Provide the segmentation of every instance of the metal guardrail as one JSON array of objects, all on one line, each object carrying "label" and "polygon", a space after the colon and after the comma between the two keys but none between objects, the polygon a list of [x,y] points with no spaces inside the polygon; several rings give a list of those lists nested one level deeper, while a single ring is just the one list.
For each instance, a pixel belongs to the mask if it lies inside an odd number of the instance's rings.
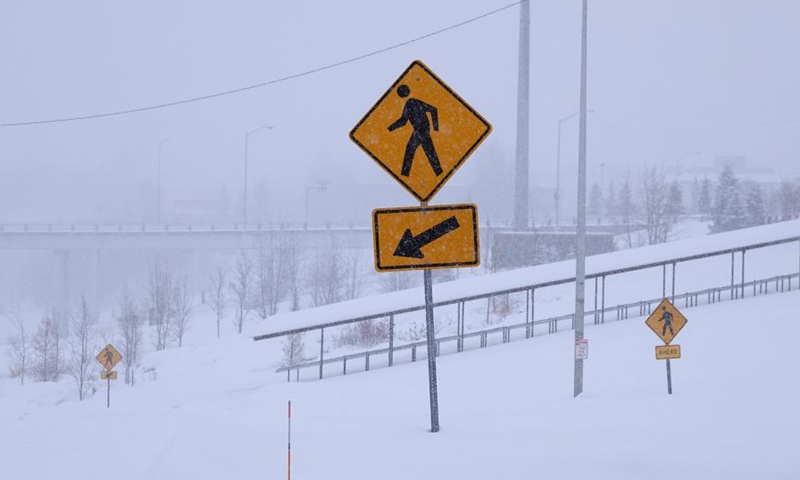
[{"label": "metal guardrail", "polygon": [[[513,333],[524,330],[524,337],[520,334],[518,339],[529,339],[536,336],[536,326],[547,325],[547,334],[557,333],[562,322],[569,321],[569,329],[574,328],[574,313],[533,321],[526,318],[526,322],[501,326],[465,334],[460,327],[458,334],[436,339],[436,357],[442,355],[442,344],[455,343],[455,353],[466,351],[467,339],[479,338],[479,348],[484,348],[494,344],[505,344],[514,340]],[[770,285],[774,284],[774,292],[792,291],[793,279],[797,279],[797,289],[800,290],[800,272],[745,282],[738,284],[710,288],[671,296],[671,302],[676,303],[683,301],[683,308],[691,308],[700,305],[703,299],[707,305],[723,301],[724,293],[730,293],[730,300],[744,299],[748,290],[752,287],[752,297],[769,293]],[[325,359],[306,362],[278,368],[275,373],[287,372],[287,381],[291,381],[291,372],[295,371],[296,381],[300,381],[300,370],[308,368],[320,368],[320,379],[323,378],[323,366],[338,363],[342,364],[342,376],[347,374],[348,362],[364,358],[364,371],[370,371],[370,359],[382,355],[387,355],[387,367],[395,365],[395,353],[411,350],[410,362],[417,362],[417,347],[426,353],[426,341],[422,340],[403,345],[377,349]],[[661,302],[663,298],[654,298],[585,312],[585,317],[594,317],[593,325],[605,324],[607,312],[616,315],[615,321],[627,319],[631,310],[637,311],[637,317],[652,313],[652,308]],[[501,342],[493,341],[497,334],[501,334]]]},{"label": "metal guardrail", "polygon": [[[667,288],[666,284],[667,272],[667,265],[672,267],[672,294],[675,294],[675,282],[676,268],[679,263],[731,254],[731,289],[736,283],[734,272],[735,254],[741,253],[741,283],[744,283],[745,267],[745,255],[747,251],[785,244],[797,242],[800,247],[800,235],[777,240],[752,244],[700,254],[678,257],[656,262],[646,263],[629,267],[609,270],[587,274],[585,280],[595,280],[595,310],[597,309],[598,291],[598,281],[602,282],[601,303],[605,306],[605,278],[609,276],[648,269],[662,266],[662,293],[666,298]],[[461,304],[460,313],[463,309],[463,304],[466,302],[490,298],[495,296],[523,292],[527,292],[527,309],[533,316],[533,297],[537,289],[576,282],[574,277],[566,277],[545,282],[527,285],[475,295],[434,302],[433,307],[436,308],[449,305]],[[425,307],[421,304],[411,307],[362,316],[305,327],[267,334],[254,336],[253,340],[257,341],[289,335],[366,321],[379,319],[407,313],[423,311]],[[800,272],[800,249],[797,260],[798,272]]]}]

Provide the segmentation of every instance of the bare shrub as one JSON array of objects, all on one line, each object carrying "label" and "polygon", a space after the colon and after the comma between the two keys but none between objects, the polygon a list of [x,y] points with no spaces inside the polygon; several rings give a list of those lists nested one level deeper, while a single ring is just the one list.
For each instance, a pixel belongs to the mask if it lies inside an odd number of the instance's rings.
[{"label": "bare shrub", "polygon": [[11,376],[20,379],[20,384],[24,386],[25,377],[29,369],[30,345],[30,340],[20,308],[18,304],[13,304],[8,313],[9,328],[8,335],[9,348],[7,352],[9,363],[9,369]]},{"label": "bare shrub", "polygon": [[387,320],[372,319],[355,323],[344,327],[342,333],[335,338],[338,345],[354,346],[361,347],[372,347],[388,340],[389,326]]}]

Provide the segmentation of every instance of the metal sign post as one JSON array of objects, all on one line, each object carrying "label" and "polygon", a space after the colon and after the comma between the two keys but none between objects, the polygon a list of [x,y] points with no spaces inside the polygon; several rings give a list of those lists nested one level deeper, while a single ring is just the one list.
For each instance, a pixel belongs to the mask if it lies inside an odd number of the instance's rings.
[{"label": "metal sign post", "polygon": [[287,447],[288,445],[287,456],[287,479],[291,480],[291,401],[288,401],[288,410],[287,414],[288,418],[288,440]]},{"label": "metal sign post", "polygon": [[429,384],[430,409],[431,419],[431,433],[439,432],[438,393],[436,363],[435,328],[433,310],[432,285],[432,275],[430,269],[425,269],[424,274],[425,308],[426,312],[426,328]]},{"label": "metal sign post", "polygon": [[107,408],[110,408],[110,390],[111,380],[117,380],[117,372],[113,370],[114,366],[120,361],[122,360],[122,356],[111,344],[107,344],[96,356],[97,361],[103,366],[105,370],[101,371],[100,378],[106,380],[107,380]]},{"label": "metal sign post", "polygon": [[431,268],[475,267],[480,264],[477,207],[473,205],[428,206],[428,203],[491,132],[491,125],[418,59],[408,67],[350,132],[350,139],[421,203],[420,208],[377,209],[373,211],[373,234],[376,270],[380,272],[399,270],[423,270],[426,319],[431,433],[439,432],[438,395],[436,364],[436,347]]},{"label": "metal sign post", "polygon": [[667,386],[668,394],[672,395],[671,359],[677,359],[681,357],[681,350],[680,345],[672,345],[671,343],[688,321],[678,309],[665,297],[657,308],[647,319],[645,324],[666,344],[655,346],[656,359],[666,359]]}]

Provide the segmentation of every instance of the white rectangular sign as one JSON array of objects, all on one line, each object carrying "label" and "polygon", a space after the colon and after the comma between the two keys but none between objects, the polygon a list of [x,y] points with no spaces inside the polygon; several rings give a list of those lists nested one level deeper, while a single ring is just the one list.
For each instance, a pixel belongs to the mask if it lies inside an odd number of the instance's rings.
[{"label": "white rectangular sign", "polygon": [[588,339],[581,339],[576,341],[575,346],[575,360],[584,360],[588,359]]}]

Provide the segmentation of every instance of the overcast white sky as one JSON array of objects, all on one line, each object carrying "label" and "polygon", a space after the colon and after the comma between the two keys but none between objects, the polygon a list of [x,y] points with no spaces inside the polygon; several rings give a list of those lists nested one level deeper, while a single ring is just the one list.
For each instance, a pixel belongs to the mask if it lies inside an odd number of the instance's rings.
[{"label": "overcast white sky", "polygon": [[[348,179],[395,188],[392,180],[350,142],[346,133],[414,58],[422,59],[494,125],[493,135],[452,181],[456,184],[472,183],[501,156],[512,162],[515,143],[517,64],[519,10],[518,6],[478,22],[369,59],[285,83],[206,102],[121,117],[43,126],[0,128],[0,221],[77,221],[95,218],[99,211],[130,218],[153,202],[158,141],[165,138],[163,182],[167,200],[216,194],[225,183],[233,201],[241,192],[244,132],[269,124],[276,128],[251,137],[251,189],[261,181],[269,187],[271,204],[285,216],[300,216],[306,185],[322,178],[345,184]],[[82,115],[167,102],[266,81],[358,55],[430,32],[508,4],[511,0],[449,1],[410,0],[402,4],[364,0],[320,1],[145,1],[3,2],[0,6],[0,123]],[[589,105],[594,110],[589,133],[590,175],[597,176],[599,163],[608,163],[607,176],[647,162],[671,162],[692,150],[704,152],[686,162],[710,162],[715,154],[745,154],[750,162],[797,174],[800,169],[800,2],[793,0],[591,0]],[[580,0],[534,0],[531,9],[531,174],[534,187],[554,184],[557,121],[578,107]],[[571,187],[575,161],[575,123],[564,129],[564,175]],[[379,204],[365,199],[365,212]]]}]

